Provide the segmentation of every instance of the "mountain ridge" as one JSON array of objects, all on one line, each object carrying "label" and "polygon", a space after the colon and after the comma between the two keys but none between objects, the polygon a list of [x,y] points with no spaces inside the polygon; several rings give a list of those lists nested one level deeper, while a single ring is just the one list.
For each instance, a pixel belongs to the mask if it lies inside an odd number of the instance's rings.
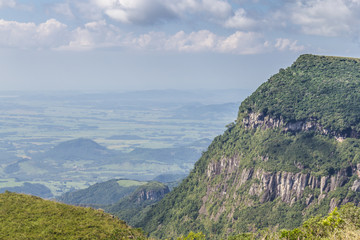
[{"label": "mountain ridge", "polygon": [[360,109],[358,103],[360,99],[360,59],[353,59],[337,57],[326,57],[306,54],[301,56],[288,69],[282,69],[263,84],[240,105],[238,117],[234,124],[229,124],[224,134],[216,137],[201,157],[188,177],[149,211],[141,226],[153,236],[161,238],[169,236],[174,237],[186,234],[190,231],[203,231],[210,239],[218,239],[242,232],[254,231],[266,227],[293,228],[298,226],[305,220],[315,214],[325,215],[333,208],[347,202],[360,203],[359,182],[360,142],[358,138]]}]

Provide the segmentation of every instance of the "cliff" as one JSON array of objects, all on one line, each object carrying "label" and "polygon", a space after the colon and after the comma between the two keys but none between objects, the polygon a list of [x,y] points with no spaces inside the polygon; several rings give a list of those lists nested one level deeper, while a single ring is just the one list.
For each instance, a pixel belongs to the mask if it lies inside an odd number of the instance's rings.
[{"label": "cliff", "polygon": [[144,216],[150,208],[151,205],[161,200],[164,196],[170,192],[169,188],[165,185],[161,183],[157,182],[150,182],[137,188],[133,193],[128,196],[123,198],[116,203],[105,207],[106,211],[117,216],[121,219],[125,221],[132,226],[137,226],[138,222],[142,220]]},{"label": "cliff", "polygon": [[156,237],[175,237],[191,231],[202,231],[211,239],[218,239],[242,232],[246,232],[267,227],[292,228],[299,226],[303,221],[314,215],[325,215],[337,206],[349,202],[359,204],[360,200],[360,142],[359,138],[360,124],[360,59],[303,55],[291,67],[281,70],[261,86],[241,104],[236,124],[230,124],[224,134],[215,138],[213,142],[195,165],[194,169],[182,184],[152,208],[144,219],[139,225]]}]

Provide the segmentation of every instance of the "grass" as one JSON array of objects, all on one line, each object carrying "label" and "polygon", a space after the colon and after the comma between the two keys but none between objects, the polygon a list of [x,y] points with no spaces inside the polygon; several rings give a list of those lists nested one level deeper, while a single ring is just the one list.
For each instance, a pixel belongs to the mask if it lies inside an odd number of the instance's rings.
[{"label": "grass", "polygon": [[131,229],[124,222],[105,213],[94,209],[77,207],[44,200],[40,198],[28,195],[7,192],[0,195],[0,239],[54,239],[145,239],[141,231],[137,229]]}]

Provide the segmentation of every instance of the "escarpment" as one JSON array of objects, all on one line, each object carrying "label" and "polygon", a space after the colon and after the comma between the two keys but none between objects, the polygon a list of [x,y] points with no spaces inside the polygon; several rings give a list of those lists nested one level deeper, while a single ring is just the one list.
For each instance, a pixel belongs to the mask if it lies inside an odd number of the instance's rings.
[{"label": "escarpment", "polygon": [[241,103],[235,124],[229,124],[226,131],[215,139],[196,164],[189,176],[176,188],[150,210],[142,225],[146,231],[157,237],[174,237],[193,231],[202,231],[211,239],[218,239],[235,234],[268,227],[289,228],[297,227],[305,220],[314,215],[324,215],[336,207],[347,202],[360,203],[360,106],[360,59],[306,55],[302,55],[289,67],[281,70],[264,83],[250,96]]},{"label": "escarpment", "polygon": [[242,119],[242,123],[246,129],[254,129],[259,128],[263,130],[269,129],[280,128],[283,132],[315,131],[318,133],[334,137],[339,141],[341,141],[345,138],[349,137],[354,138],[359,138],[360,132],[353,129],[349,128],[340,132],[337,132],[325,127],[318,123],[316,119],[303,120],[299,121],[294,120],[289,122],[285,122],[281,117],[277,118],[274,118],[268,115],[264,115],[263,113],[258,113],[250,112],[246,117]]},{"label": "escarpment", "polygon": [[[241,160],[237,158],[228,159],[224,158],[217,162],[213,162],[208,165],[207,172],[208,181],[211,182],[218,175],[222,175],[222,181],[215,185],[208,187],[207,195],[203,199],[209,199],[209,194],[215,194],[218,196],[226,195],[230,188],[235,188],[230,191],[237,192],[242,186],[246,186],[247,196],[255,196],[259,197],[259,202],[262,203],[272,201],[278,198],[281,201],[291,205],[298,200],[303,200],[305,205],[309,205],[314,202],[314,195],[305,193],[306,187],[310,190],[319,190],[317,205],[326,197],[328,193],[337,189],[345,186],[349,181],[353,180],[348,190],[355,192],[360,192],[360,164],[342,169],[332,175],[320,176],[316,176],[309,173],[296,173],[283,171],[277,172],[267,172],[262,169],[246,168],[236,168]],[[236,185],[229,185],[228,179],[235,179]],[[338,205],[344,200],[345,204],[350,199],[339,199]],[[231,197],[237,198],[236,194]]]},{"label": "escarpment", "polygon": [[131,196],[131,199],[137,203],[140,204],[146,201],[154,202],[158,201],[163,198],[166,194],[170,192],[169,188],[166,186],[162,186],[155,189],[153,189],[141,188],[137,191]]}]

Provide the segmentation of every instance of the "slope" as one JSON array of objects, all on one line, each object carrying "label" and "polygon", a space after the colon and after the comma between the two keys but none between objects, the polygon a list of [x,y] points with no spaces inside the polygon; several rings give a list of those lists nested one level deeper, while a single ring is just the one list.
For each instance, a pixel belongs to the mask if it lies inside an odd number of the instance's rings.
[{"label": "slope", "polygon": [[128,196],[121,199],[121,200],[114,204],[104,207],[104,210],[119,217],[121,219],[125,221],[131,226],[136,227],[141,220],[142,220],[149,209],[151,205],[157,202],[162,199],[165,195],[169,193],[169,188],[165,185],[161,183],[157,182],[150,182],[140,186],[132,193]]},{"label": "slope", "polygon": [[100,211],[88,208],[75,207],[50,201],[43,200],[40,198],[28,195],[18,194],[7,192],[0,195],[0,238],[3,239],[145,239],[140,230],[130,228],[122,221]]},{"label": "slope", "polygon": [[248,98],[241,105],[236,123],[230,125],[223,135],[216,137],[205,153],[201,157],[188,177],[176,188],[150,210],[144,220],[140,225],[153,236],[162,238],[168,236],[174,237],[186,234],[190,231],[202,231],[212,239],[218,239],[235,234],[273,226],[281,228],[294,228],[313,215],[318,214],[324,215],[337,206],[349,202],[360,203],[360,154],[359,125],[360,108],[358,104],[360,97],[360,59],[303,55],[290,67],[282,70],[263,84]]}]

